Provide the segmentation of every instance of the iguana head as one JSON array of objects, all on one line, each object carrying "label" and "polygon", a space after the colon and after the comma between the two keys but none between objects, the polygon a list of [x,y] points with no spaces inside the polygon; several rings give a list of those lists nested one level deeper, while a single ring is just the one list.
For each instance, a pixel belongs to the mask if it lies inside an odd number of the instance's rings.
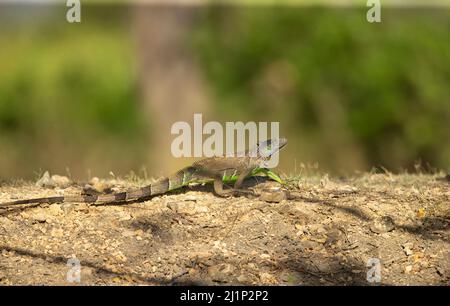
[{"label": "iguana head", "polygon": [[259,142],[254,149],[254,154],[256,151],[256,157],[257,157],[262,160],[265,161],[269,160],[272,156],[272,155],[284,147],[287,143],[287,139],[283,138],[273,138],[275,139],[270,139],[265,141]]}]

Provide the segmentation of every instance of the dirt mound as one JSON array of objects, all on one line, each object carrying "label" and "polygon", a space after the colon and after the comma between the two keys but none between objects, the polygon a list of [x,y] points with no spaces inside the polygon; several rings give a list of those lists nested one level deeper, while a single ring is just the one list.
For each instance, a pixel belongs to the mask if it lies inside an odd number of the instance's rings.
[{"label": "dirt mound", "polygon": [[[157,197],[142,203],[96,206],[72,203],[45,205],[0,210],[0,284],[51,284],[68,285],[85,284],[208,284],[352,285],[392,284],[396,285],[449,284],[449,252],[450,196],[449,182],[427,175],[364,175],[357,178],[341,180],[318,177],[310,177],[291,180],[290,197],[278,203],[269,203],[250,197],[218,198],[207,188],[188,188],[179,193]],[[76,186],[63,189],[44,189],[28,182],[0,186],[0,203],[17,199],[58,195],[76,190]],[[132,182],[123,182],[120,188],[137,187]]]}]

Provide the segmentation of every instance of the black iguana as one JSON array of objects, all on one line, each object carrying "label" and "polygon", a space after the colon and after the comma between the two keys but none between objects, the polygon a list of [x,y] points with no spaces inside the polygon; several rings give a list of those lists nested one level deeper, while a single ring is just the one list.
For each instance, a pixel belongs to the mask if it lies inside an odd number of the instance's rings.
[{"label": "black iguana", "polygon": [[[267,140],[259,143],[253,148],[244,152],[245,154],[222,157],[211,157],[200,160],[168,177],[162,178],[151,184],[144,187],[133,190],[107,195],[93,195],[59,196],[19,200],[0,204],[0,207],[7,206],[25,204],[54,203],[119,203],[132,200],[136,201],[141,199],[145,199],[151,196],[160,195],[165,193],[188,185],[192,183],[213,182],[214,190],[216,194],[223,197],[232,195],[234,192],[239,191],[245,178],[262,172],[271,178],[281,183],[281,179],[274,173],[267,169],[266,164],[273,154],[285,146],[287,142],[285,138]],[[224,190],[223,183],[234,182],[234,189]]]}]

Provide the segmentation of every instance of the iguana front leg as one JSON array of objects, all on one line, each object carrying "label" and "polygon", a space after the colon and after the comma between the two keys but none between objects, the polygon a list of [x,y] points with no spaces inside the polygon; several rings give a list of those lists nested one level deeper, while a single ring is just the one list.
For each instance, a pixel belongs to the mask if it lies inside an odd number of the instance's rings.
[{"label": "iguana front leg", "polygon": [[224,190],[223,185],[222,177],[219,176],[215,177],[214,182],[214,190],[217,195],[224,197],[228,197],[234,194],[244,193],[248,194],[252,194],[254,193],[248,190],[242,190],[241,188],[245,178],[252,173],[252,170],[248,170],[239,175],[239,176],[237,180],[234,185],[234,189]]}]

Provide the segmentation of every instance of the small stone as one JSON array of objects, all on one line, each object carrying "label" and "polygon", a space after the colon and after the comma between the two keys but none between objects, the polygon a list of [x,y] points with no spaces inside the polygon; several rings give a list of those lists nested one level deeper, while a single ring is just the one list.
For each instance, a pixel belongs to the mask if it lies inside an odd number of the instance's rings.
[{"label": "small stone", "polygon": [[287,199],[287,193],[280,187],[273,187],[269,188],[263,189],[259,198],[259,199],[263,201],[270,202],[278,203],[286,199]]},{"label": "small stone", "polygon": [[402,245],[404,251],[407,256],[411,256],[413,253],[412,249],[413,247],[413,243],[409,242]]},{"label": "small stone", "polygon": [[320,225],[318,225],[317,228],[316,232],[319,234],[323,234],[327,232],[326,228],[324,226]]},{"label": "small stone", "polygon": [[51,205],[50,205],[48,209],[50,214],[55,215],[59,215],[63,214],[63,210],[62,210],[60,205],[58,204],[53,204]]},{"label": "small stone", "polygon": [[302,241],[300,241],[299,246],[301,249],[306,250],[312,250],[317,248],[321,245],[320,244],[314,241],[306,240]]},{"label": "small stone", "polygon": [[166,205],[169,209],[175,212],[177,211],[178,203],[174,202],[168,202]]},{"label": "small stone", "polygon": [[304,232],[305,228],[305,226],[299,223],[295,223],[295,228],[300,231],[303,232]]},{"label": "small stone", "polygon": [[46,188],[53,188],[57,185],[55,183],[50,176],[49,172],[47,170],[42,177],[36,182],[36,186]]},{"label": "small stone", "polygon": [[345,240],[345,236],[343,232],[340,230],[336,228],[334,228],[327,232],[326,244],[334,244],[338,245],[343,243],[341,242]]},{"label": "small stone", "polygon": [[444,277],[445,275],[445,271],[442,267],[438,266],[434,267],[436,268],[436,272],[441,276]]},{"label": "small stone", "polygon": [[269,259],[272,257],[268,254],[261,254],[260,257],[262,259]]},{"label": "small stone", "polygon": [[392,218],[388,216],[383,216],[383,217],[375,219],[370,227],[370,230],[375,233],[381,234],[382,233],[386,233],[391,231],[395,228],[395,224]]},{"label": "small stone", "polygon": [[193,195],[185,195],[187,196],[183,199],[186,201],[197,201],[197,196]]},{"label": "small stone", "polygon": [[125,230],[122,232],[122,236],[125,237],[133,237],[135,234],[135,232],[130,230]]},{"label": "small stone", "polygon": [[197,206],[196,208],[196,212],[199,213],[207,213],[209,209],[207,208],[209,207],[203,206]]},{"label": "small stone", "polygon": [[123,211],[121,211],[116,214],[120,222],[121,221],[127,221],[132,219],[132,215],[131,217],[130,213]]},{"label": "small stone", "polygon": [[262,283],[267,284],[272,284],[276,283],[276,280],[274,276],[268,273],[264,272],[263,272],[259,274],[259,277]]},{"label": "small stone", "polygon": [[121,262],[125,262],[127,261],[127,257],[120,251],[119,251],[114,254],[114,255],[117,260]]},{"label": "small stone", "polygon": [[409,266],[406,266],[404,270],[406,274],[408,274],[412,271],[413,267],[412,265],[407,265]]},{"label": "small stone", "polygon": [[232,265],[223,263],[218,265],[210,266],[207,271],[212,280],[218,282],[228,282],[231,274],[233,273],[235,269]]},{"label": "small stone", "polygon": [[30,218],[31,219],[36,222],[40,223],[44,223],[44,222],[48,221],[48,216],[47,216],[43,213],[38,213],[31,215]]},{"label": "small stone", "polygon": [[89,205],[86,203],[81,203],[74,205],[74,210],[77,211],[84,211],[89,209]]},{"label": "small stone", "polygon": [[176,213],[185,214],[191,215],[196,213],[197,212],[195,202],[191,201],[185,201],[183,202],[171,202],[167,203],[167,207]]},{"label": "small stone", "polygon": [[65,203],[60,205],[60,208],[65,215],[66,215],[75,210],[75,205],[73,204],[67,203]]},{"label": "small stone", "polygon": [[72,182],[71,181],[68,177],[64,176],[57,175],[53,175],[52,174],[51,179],[56,187],[62,188],[66,188],[70,186],[71,186]]},{"label": "small stone", "polygon": [[23,219],[29,219],[30,217],[30,215],[26,212],[24,211],[19,214]]},{"label": "small stone", "polygon": [[92,185],[97,183],[101,181],[100,180],[98,177],[92,177],[90,181],[89,180],[90,185],[91,183]]},{"label": "small stone", "polygon": [[94,273],[94,269],[92,268],[86,267],[82,267],[81,270],[81,281],[85,280],[86,278],[88,279],[92,277]]},{"label": "small stone", "polygon": [[249,278],[243,274],[242,274],[237,277],[237,281],[239,281],[241,283],[245,283],[249,282]]},{"label": "small stone", "polygon": [[189,258],[194,258],[201,261],[202,260],[208,259],[212,257],[212,253],[209,251],[198,251],[196,252],[192,252],[189,256],[191,257]]},{"label": "small stone", "polygon": [[51,236],[56,238],[60,238],[64,236],[64,230],[60,228],[55,228],[51,230],[50,234]]},{"label": "small stone", "polygon": [[100,195],[101,193],[101,192],[95,189],[92,185],[88,184],[86,184],[83,188],[81,194],[84,195]]},{"label": "small stone", "polygon": [[109,194],[113,192],[113,183],[112,181],[106,182],[103,180],[101,180],[97,177],[93,177],[89,182],[89,183],[84,186],[82,192],[83,194],[90,195]]},{"label": "small stone", "polygon": [[423,208],[419,208],[416,215],[418,217],[416,218],[423,219],[426,215],[426,210]]},{"label": "small stone", "polygon": [[118,276],[114,277],[111,279],[113,283],[120,283],[121,281],[120,277],[116,277]]},{"label": "small stone", "polygon": [[[15,223],[9,219],[5,217],[0,216],[0,226],[6,229],[7,228],[13,225]],[[21,215],[24,213],[27,214],[24,212],[22,212]],[[26,219],[28,218],[24,218],[22,215],[22,218]]]}]

